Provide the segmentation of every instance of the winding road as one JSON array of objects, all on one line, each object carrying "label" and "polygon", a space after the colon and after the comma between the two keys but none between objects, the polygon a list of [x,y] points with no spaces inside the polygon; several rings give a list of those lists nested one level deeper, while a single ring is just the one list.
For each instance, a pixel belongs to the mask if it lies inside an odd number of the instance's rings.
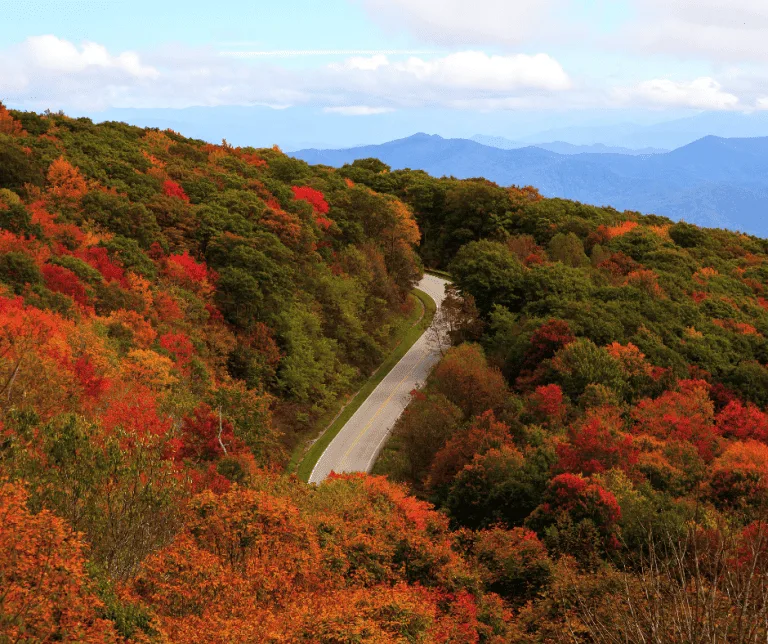
[{"label": "winding road", "polygon": [[[317,462],[309,478],[309,483],[320,483],[332,472],[369,472],[395,423],[409,402],[412,390],[423,383],[441,356],[439,343],[428,329],[385,377],[339,432]],[[434,300],[439,310],[445,295],[446,280],[426,274],[417,286]]]}]

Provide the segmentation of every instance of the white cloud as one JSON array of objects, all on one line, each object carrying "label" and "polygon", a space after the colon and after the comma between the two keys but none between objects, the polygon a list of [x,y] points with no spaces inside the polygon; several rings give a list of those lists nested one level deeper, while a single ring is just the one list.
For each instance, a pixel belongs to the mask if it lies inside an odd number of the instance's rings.
[{"label": "white cloud", "polygon": [[667,107],[688,108],[706,110],[732,110],[742,108],[738,97],[723,90],[722,85],[714,79],[709,77],[703,77],[690,81],[673,81],[669,79],[655,79],[642,82],[632,87],[618,88],[614,90],[614,95],[621,103],[638,104],[648,107]]},{"label": "white cloud", "polygon": [[394,108],[361,106],[341,106],[339,107],[326,107],[323,111],[327,113],[333,113],[348,116],[363,116],[374,115],[392,112]]},{"label": "white cloud", "polygon": [[[457,48],[516,47],[525,42],[535,42],[540,47],[554,46],[605,45],[615,50],[631,50],[641,57],[656,54],[672,54],[688,61],[694,58],[716,61],[768,61],[768,0],[626,0],[622,2],[588,3],[583,0],[418,0],[355,0],[366,8],[372,18],[396,31],[407,31],[416,41]],[[607,24],[612,24],[613,37],[605,32]],[[620,5],[608,10],[603,5]]]},{"label": "white cloud", "polygon": [[307,96],[296,73],[288,69],[224,59],[208,49],[171,46],[141,56],[135,52],[111,53],[101,44],[86,42],[78,45],[54,36],[33,36],[18,45],[0,51],[0,96],[7,102],[39,110],[47,108],[73,108],[90,111],[114,107],[186,107],[194,105],[264,105],[284,107],[307,101]]},{"label": "white cloud", "polygon": [[133,52],[113,53],[101,44],[89,42],[78,45],[54,36],[35,36],[0,53],[0,94],[6,101],[35,109],[72,108],[91,111],[112,107],[186,107],[194,105],[266,105],[273,106],[310,105],[326,108],[332,113],[361,116],[410,107],[439,106],[460,109],[498,109],[530,104],[532,99],[568,90],[572,83],[560,63],[546,54],[489,55],[480,51],[465,51],[442,56],[391,57],[381,52],[368,56],[351,56],[339,62],[325,65],[287,66],[275,61],[239,61],[209,49],[172,46],[140,55]]},{"label": "white cloud", "polygon": [[44,70],[67,73],[82,72],[92,68],[112,69],[121,71],[137,78],[157,78],[160,74],[156,69],[142,64],[137,54],[129,51],[115,56],[110,55],[104,46],[91,42],[85,42],[79,50],[73,43],[51,35],[29,37],[22,46],[22,56],[32,65]]},{"label": "white cloud", "polygon": [[760,0],[634,0],[634,14],[632,23],[625,26],[617,41],[632,47],[639,53],[664,53],[676,55],[689,59],[693,57],[716,61],[768,61],[768,2]]},{"label": "white cloud", "polygon": [[484,110],[511,109],[542,103],[541,99],[561,93],[572,86],[567,74],[556,60],[545,54],[498,56],[475,51],[467,51],[434,58],[409,57],[403,60],[390,60],[386,57],[361,59],[354,58],[327,66],[325,75],[320,73],[314,74],[311,79],[315,94],[325,94],[332,107],[345,107],[351,105],[373,105],[398,109],[426,106]]},{"label": "white cloud", "polygon": [[328,75],[314,75],[318,92],[333,90],[343,98],[331,99],[338,106],[374,104],[397,108],[425,106],[440,106],[458,109],[512,109],[537,102],[537,97],[559,94],[571,87],[571,81],[559,63],[546,54],[498,56],[475,51],[466,51],[435,58],[410,57],[404,60],[390,60],[385,57],[362,59],[353,58],[327,67]]},{"label": "white cloud", "polygon": [[426,82],[445,87],[482,91],[510,92],[525,88],[540,89],[554,91],[568,89],[571,85],[570,79],[558,62],[546,54],[528,55],[521,54],[510,56],[489,56],[482,52],[468,51],[452,54],[441,59],[427,60],[412,58],[394,67],[400,72],[412,75],[421,82]]},{"label": "white cloud", "polygon": [[568,4],[569,0],[443,0],[360,0],[373,17],[399,29],[405,27],[421,40],[452,46],[486,46],[494,44],[516,45],[547,29],[552,30],[551,17],[557,9]]}]

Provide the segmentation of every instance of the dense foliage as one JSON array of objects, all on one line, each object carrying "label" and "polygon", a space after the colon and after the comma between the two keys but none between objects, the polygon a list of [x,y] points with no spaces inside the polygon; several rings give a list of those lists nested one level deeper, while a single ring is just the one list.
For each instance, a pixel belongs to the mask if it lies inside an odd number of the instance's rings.
[{"label": "dense foliage", "polygon": [[[571,638],[604,641],[752,641],[765,638],[768,570],[756,549],[741,542],[745,534],[765,538],[768,425],[768,241],[722,230],[708,230],[658,217],[542,198],[531,188],[503,188],[484,180],[435,179],[417,171],[391,171],[370,159],[340,169],[346,176],[397,196],[413,207],[424,236],[422,252],[427,263],[449,269],[461,295],[477,312],[475,341],[451,348],[399,422],[392,443],[376,470],[408,484],[448,514],[454,528],[533,530],[560,571],[542,584],[536,601],[519,614],[532,641],[551,638],[567,623]],[[684,637],[674,629],[684,629],[671,615],[650,615],[640,595],[663,582],[684,587],[663,590],[679,600],[695,586],[713,602]],[[722,566],[717,577],[687,568],[698,557],[720,557],[741,547],[755,577],[752,582],[739,578],[733,562]],[[619,602],[646,616],[646,625],[611,622],[610,605]],[[745,596],[718,584],[735,574],[730,583],[753,583]],[[558,606],[554,593],[570,592],[579,606]],[[745,631],[741,619],[760,624],[756,631]],[[455,338],[456,322],[443,320]],[[650,552],[657,570],[648,570]],[[684,572],[669,564],[676,557]]]},{"label": "dense foliage", "polygon": [[57,115],[10,112],[0,106],[0,633],[0,641],[283,642],[306,641],[506,641],[507,607],[484,587],[475,567],[455,549],[445,518],[381,479],[339,478],[318,490],[276,474],[285,464],[287,451],[318,417],[377,367],[397,325],[409,314],[407,296],[421,270],[415,249],[420,234],[409,209],[401,201],[354,184],[333,171],[312,168],[275,150],[242,149],[190,140],[177,134]]},{"label": "dense foliage", "polygon": [[[272,149],[233,148],[120,124],[8,111],[0,105],[0,553],[0,641],[139,642],[655,642],[764,641],[768,612],[768,367],[768,241],[627,212],[541,198],[533,188],[503,188],[482,179],[461,181],[390,169],[372,158],[337,170],[309,166]],[[404,413],[378,466],[381,476],[335,476],[317,488],[280,473],[289,451],[334,404],[377,366],[403,317],[421,262],[451,271],[456,285],[436,319],[455,343]]]}]

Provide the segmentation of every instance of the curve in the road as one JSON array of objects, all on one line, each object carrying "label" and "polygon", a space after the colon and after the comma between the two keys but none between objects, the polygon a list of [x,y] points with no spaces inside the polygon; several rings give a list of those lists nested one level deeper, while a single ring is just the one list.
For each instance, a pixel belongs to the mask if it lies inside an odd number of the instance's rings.
[{"label": "curve in the road", "polygon": [[[410,400],[413,389],[423,383],[441,356],[440,347],[433,334],[428,329],[384,378],[339,432],[319,459],[309,478],[309,483],[320,483],[332,472],[369,472],[390,431]],[[432,275],[425,275],[417,286],[435,301],[438,311],[445,296],[446,280]]]}]

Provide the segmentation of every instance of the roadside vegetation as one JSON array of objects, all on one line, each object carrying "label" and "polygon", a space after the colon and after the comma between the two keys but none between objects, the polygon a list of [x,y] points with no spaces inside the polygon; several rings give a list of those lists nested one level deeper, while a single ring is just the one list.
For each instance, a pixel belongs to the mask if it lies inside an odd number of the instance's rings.
[{"label": "roadside vegetation", "polygon": [[[342,168],[311,167],[274,149],[240,148],[194,140],[173,132],[0,109],[0,642],[446,642],[504,644],[511,642],[765,642],[768,619],[768,242],[759,238],[541,196],[533,187],[502,187],[482,179],[434,178],[367,159]],[[449,337],[442,360],[398,423],[373,475],[332,476],[322,486],[308,486],[285,468],[330,423],[301,464],[302,477],[340,425],[424,331]],[[424,316],[411,295],[425,265],[450,273],[454,286],[438,315],[423,294]]]}]

